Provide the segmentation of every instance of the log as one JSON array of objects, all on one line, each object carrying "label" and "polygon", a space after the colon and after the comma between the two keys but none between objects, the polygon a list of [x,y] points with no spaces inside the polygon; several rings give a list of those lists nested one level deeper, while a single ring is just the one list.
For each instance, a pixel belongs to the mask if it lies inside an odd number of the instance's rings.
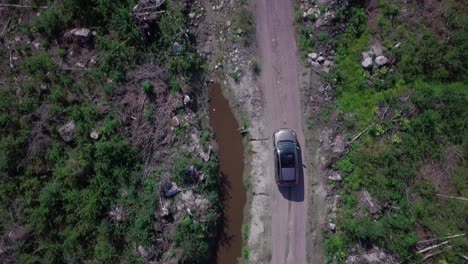
[{"label": "log", "polygon": [[438,196],[446,198],[454,199],[463,201],[468,202],[468,198],[462,197],[458,197],[447,195],[439,194],[435,194]]},{"label": "log", "polygon": [[417,251],[418,254],[421,254],[428,251],[432,249],[434,249],[447,244],[449,243],[449,241],[446,241],[442,242],[442,243],[427,247],[421,250]]},{"label": "log", "polygon": [[465,233],[459,233],[461,234],[452,235],[438,238],[423,240],[416,242],[419,243],[423,243],[432,242],[437,240],[448,239],[456,238],[458,237],[465,236]]},{"label": "log", "polygon": [[452,246],[448,246],[446,249],[439,251],[438,251],[434,253],[429,254],[423,257],[422,261],[424,261],[436,255],[440,254],[449,250],[452,249]]}]

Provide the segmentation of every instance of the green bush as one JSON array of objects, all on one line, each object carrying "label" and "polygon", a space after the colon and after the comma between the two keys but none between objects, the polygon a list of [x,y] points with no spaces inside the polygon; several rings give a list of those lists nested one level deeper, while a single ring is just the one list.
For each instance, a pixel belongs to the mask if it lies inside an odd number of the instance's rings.
[{"label": "green bush", "polygon": [[174,240],[180,247],[182,251],[182,256],[184,261],[188,263],[206,263],[209,250],[209,245],[207,240],[206,231],[206,227],[202,224],[196,222],[192,219],[190,217],[186,217],[177,227],[175,231]]},{"label": "green bush", "polygon": [[252,64],[251,68],[253,73],[254,73],[255,76],[259,76],[261,72],[261,68],[259,63],[255,61]]},{"label": "green bush", "polygon": [[57,69],[57,66],[48,53],[39,53],[28,58],[24,65],[26,72],[32,76],[35,80],[43,82],[46,81],[51,81],[54,74]]},{"label": "green bush", "polygon": [[151,95],[153,92],[154,87],[151,81],[147,80],[146,80],[142,83],[141,87],[142,91],[147,95]]},{"label": "green bush", "polygon": [[325,249],[327,262],[332,262],[335,258],[339,263],[343,263],[346,258],[349,245],[347,239],[342,235],[338,234],[334,234],[325,238]]},{"label": "green bush", "polygon": [[298,40],[298,46],[299,50],[304,56],[309,53],[313,52],[313,42],[310,29],[305,26],[301,26],[299,27]]},{"label": "green bush", "polygon": [[46,34],[49,37],[53,37],[59,33],[63,29],[64,23],[62,19],[63,14],[61,14],[60,10],[56,5],[52,5],[40,13],[40,16],[35,19],[35,24],[39,32]]}]

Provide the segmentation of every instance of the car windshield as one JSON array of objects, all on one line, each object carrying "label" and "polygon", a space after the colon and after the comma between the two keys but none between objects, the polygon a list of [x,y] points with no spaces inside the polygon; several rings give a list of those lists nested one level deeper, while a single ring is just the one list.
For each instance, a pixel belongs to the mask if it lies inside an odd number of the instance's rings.
[{"label": "car windshield", "polygon": [[293,142],[289,141],[280,141],[282,142],[278,142],[277,147],[278,147],[281,165],[282,168],[294,168],[295,166],[295,162],[294,151],[295,147]]}]

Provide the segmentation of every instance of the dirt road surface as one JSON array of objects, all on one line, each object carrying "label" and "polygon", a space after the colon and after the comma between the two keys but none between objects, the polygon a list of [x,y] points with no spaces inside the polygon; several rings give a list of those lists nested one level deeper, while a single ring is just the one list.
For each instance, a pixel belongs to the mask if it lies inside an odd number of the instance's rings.
[{"label": "dirt road surface", "polygon": [[[295,29],[293,23],[293,1],[283,0],[257,0],[255,5],[257,48],[262,71],[259,82],[264,98],[264,136],[271,136],[276,129],[283,127],[292,128],[296,133],[301,146],[304,162],[308,159],[305,149],[305,139],[304,135],[299,85],[300,63],[295,38]],[[292,263],[307,263],[306,242],[308,214],[308,198],[309,174],[307,168],[303,168],[303,176],[296,187],[282,187],[278,188],[274,182],[273,152],[271,142],[267,150],[271,157],[267,159],[264,168],[264,176],[271,179],[270,193],[271,205],[271,263],[277,264]]]}]

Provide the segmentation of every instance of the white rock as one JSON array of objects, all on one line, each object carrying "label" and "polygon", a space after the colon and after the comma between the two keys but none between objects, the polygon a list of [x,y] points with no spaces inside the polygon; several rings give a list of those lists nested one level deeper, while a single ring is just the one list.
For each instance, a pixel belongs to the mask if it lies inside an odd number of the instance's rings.
[{"label": "white rock", "polygon": [[171,120],[171,126],[174,127],[178,127],[180,124],[179,118],[176,116],[174,116]]},{"label": "white rock", "polygon": [[329,223],[329,227],[331,231],[335,232],[336,228],[336,224],[332,223]]},{"label": "white rock", "polygon": [[376,65],[380,67],[386,65],[388,61],[388,59],[384,56],[380,56],[376,57],[374,61],[376,64]]},{"label": "white rock", "polygon": [[76,126],[74,121],[70,121],[59,129],[58,131],[60,135],[65,142],[71,142],[76,136]]},{"label": "white rock", "polygon": [[188,95],[185,95],[183,99],[184,106],[185,105],[186,105],[190,103],[191,99]]},{"label": "white rock", "polygon": [[90,132],[90,137],[95,140],[97,140],[99,138],[99,134],[96,130],[92,130],[91,134]]},{"label": "white rock", "polygon": [[342,177],[339,172],[335,171],[334,170],[330,176],[328,176],[329,181],[330,180],[335,181],[341,181],[342,179]]},{"label": "white rock", "polygon": [[194,12],[190,12],[192,13],[189,13],[189,18],[192,19],[194,18],[196,14]]},{"label": "white rock", "polygon": [[326,60],[325,59],[323,56],[319,56],[317,59],[317,62],[322,63]]},{"label": "white rock", "polygon": [[74,36],[81,38],[86,39],[86,40],[90,38],[92,33],[90,32],[92,31],[86,28],[76,28],[71,31]]},{"label": "white rock", "polygon": [[317,61],[318,55],[318,54],[314,52],[315,53],[310,53],[308,54],[308,58],[309,58],[315,61],[316,59]]},{"label": "white rock", "polygon": [[330,67],[331,63],[331,61],[327,60],[324,61],[324,66],[326,67]]},{"label": "white rock", "polygon": [[368,57],[364,59],[361,63],[361,64],[364,69],[371,69],[373,64],[372,59],[371,57]]},{"label": "white rock", "polygon": [[232,23],[229,19],[228,21],[227,19],[226,24],[229,28],[230,27]]}]

